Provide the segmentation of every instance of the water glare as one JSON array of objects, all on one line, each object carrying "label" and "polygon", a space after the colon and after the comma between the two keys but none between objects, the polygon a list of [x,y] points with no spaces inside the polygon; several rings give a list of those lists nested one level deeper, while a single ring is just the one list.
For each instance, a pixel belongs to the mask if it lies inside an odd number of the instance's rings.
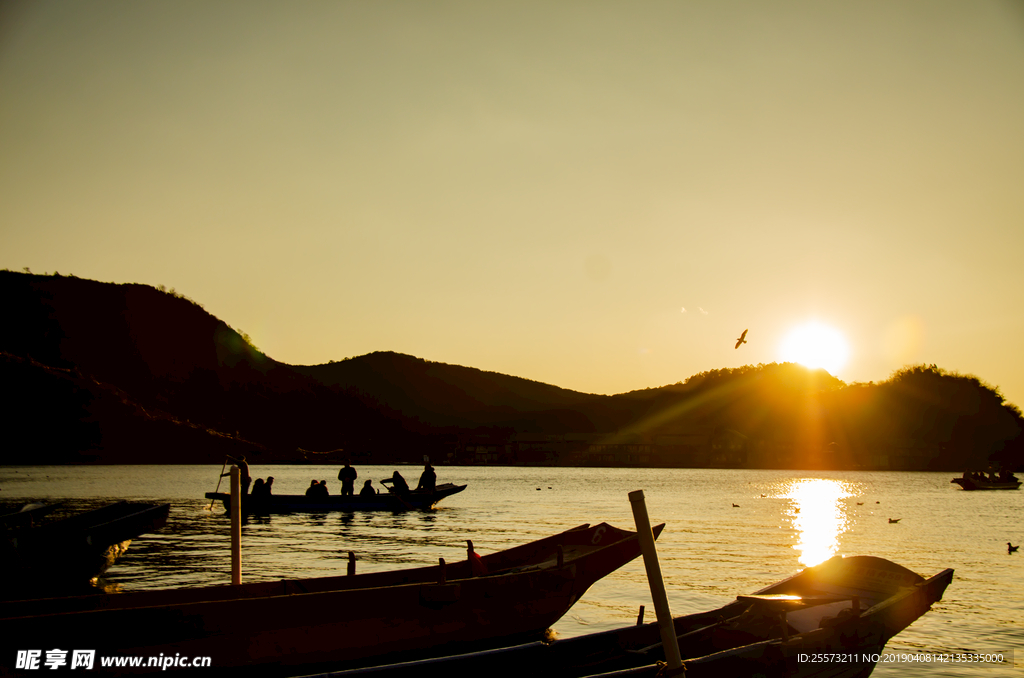
[{"label": "water glare", "polygon": [[793,501],[786,513],[797,532],[797,542],[793,548],[800,551],[799,562],[806,566],[816,565],[835,555],[839,548],[839,537],[849,528],[849,521],[844,504],[841,500],[852,495],[843,482],[825,479],[798,479],[789,483],[784,497]]}]

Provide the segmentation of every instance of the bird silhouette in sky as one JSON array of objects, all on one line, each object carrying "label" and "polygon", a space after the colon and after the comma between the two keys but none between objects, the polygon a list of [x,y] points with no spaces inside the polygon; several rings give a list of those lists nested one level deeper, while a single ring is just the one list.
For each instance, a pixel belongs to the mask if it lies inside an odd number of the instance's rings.
[{"label": "bird silhouette in sky", "polygon": [[747,343],[745,339],[748,331],[749,330],[745,329],[739,338],[738,338],[734,348],[737,349],[739,348],[741,344]]}]

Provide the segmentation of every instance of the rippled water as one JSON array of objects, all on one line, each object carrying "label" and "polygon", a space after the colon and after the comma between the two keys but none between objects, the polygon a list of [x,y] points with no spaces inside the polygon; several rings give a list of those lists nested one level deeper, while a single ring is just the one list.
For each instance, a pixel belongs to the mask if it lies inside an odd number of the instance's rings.
[{"label": "rippled water", "polygon": [[[879,664],[873,676],[892,676],[909,671],[922,676],[1020,676],[1024,655],[1024,554],[1007,555],[1006,542],[1024,542],[1024,492],[965,492],[950,483],[950,474],[878,472],[847,473],[725,470],[438,467],[438,482],[469,483],[466,492],[448,498],[433,512],[277,515],[251,521],[243,528],[243,574],[245,582],[344,573],[348,550],[357,553],[359,571],[399,568],[464,558],[466,538],[485,554],[585,523],[605,522],[633,529],[628,492],[643,488],[652,523],[668,523],[657,545],[674,615],[710,609],[790,575],[831,555],[880,555],[928,577],[950,566],[957,573],[942,602],[888,644],[888,651],[928,653],[1016,651],[1017,665]],[[227,583],[230,579],[229,522],[221,506],[202,500],[204,492],[215,489],[220,466],[111,466],[103,467],[0,467],[0,502],[10,506],[26,500],[64,500],[80,508],[118,498],[172,503],[169,526],[134,541],[125,558],[106,575],[106,586],[123,591]],[[654,615],[642,562],[638,559],[595,585],[554,628],[565,637],[632,624],[641,603]],[[303,493],[312,478],[327,479],[333,493],[337,491],[337,466],[276,466],[253,469],[253,476],[274,475],[277,493]],[[360,480],[389,478],[393,467],[359,467]],[[410,467],[402,472],[413,483],[420,469]]]}]

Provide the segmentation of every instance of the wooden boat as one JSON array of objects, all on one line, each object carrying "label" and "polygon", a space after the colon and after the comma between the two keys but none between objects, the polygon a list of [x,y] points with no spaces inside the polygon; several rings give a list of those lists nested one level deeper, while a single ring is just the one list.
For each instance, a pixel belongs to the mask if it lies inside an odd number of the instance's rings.
[{"label": "wooden boat", "polygon": [[[299,666],[321,665],[351,666],[380,662],[382,658],[414,658],[444,652],[480,649],[497,643],[538,638],[570,608],[593,583],[640,555],[636,534],[603,524],[584,526],[508,550],[480,556],[470,549],[465,561],[413,569],[313,579],[25,601],[3,606],[0,633],[8,647],[31,648],[40,646],[96,649],[97,654],[211,657],[219,676],[233,667],[249,673],[257,665],[261,675],[293,675]],[[15,655],[0,656],[0,674]]]},{"label": "wooden boat", "polygon": [[[887,641],[929,610],[942,596],[954,573],[948,568],[928,580],[893,562],[871,556],[837,557],[714,610],[673,619],[687,678],[734,676],[868,676]],[[564,678],[586,676],[657,676],[664,669],[660,630],[656,622],[546,643],[536,642],[484,652],[330,673],[331,678],[386,677],[413,675],[448,675],[529,676],[533,678]]]},{"label": "wooden boat", "polygon": [[[119,502],[50,522],[36,525],[39,515],[50,511],[50,505],[33,505],[27,510],[3,517],[3,524],[13,526],[3,531],[0,547],[0,572],[6,581],[14,581],[31,590],[87,583],[107,570],[127,549],[132,539],[165,525],[171,506],[142,503]],[[19,517],[27,513],[34,518],[27,524]]]},{"label": "wooden boat", "polygon": [[954,478],[949,482],[960,485],[965,490],[1016,490],[1021,486],[1021,482],[1014,477],[1012,480],[991,480],[987,478],[975,477],[962,477]]},{"label": "wooden boat", "polygon": [[0,516],[0,529],[6,531],[21,528],[21,529],[34,527],[40,520],[62,506],[61,504],[31,503],[23,506],[19,511],[10,513]]},{"label": "wooden boat", "polygon": [[[391,492],[365,496],[357,495],[348,496],[334,495],[323,497],[308,497],[304,495],[272,495],[268,497],[256,498],[249,495],[243,502],[243,510],[247,513],[273,513],[382,510],[396,511],[432,509],[440,500],[465,490],[467,486],[448,483],[439,485],[432,491],[412,491],[404,496]],[[229,493],[213,492],[206,492],[206,499],[220,500],[226,510],[230,511],[231,498]]]}]

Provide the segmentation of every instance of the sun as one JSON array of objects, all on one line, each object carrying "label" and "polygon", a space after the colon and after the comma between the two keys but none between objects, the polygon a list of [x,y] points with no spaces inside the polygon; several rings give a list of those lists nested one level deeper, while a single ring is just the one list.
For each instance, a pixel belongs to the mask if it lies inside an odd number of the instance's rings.
[{"label": "sun", "polygon": [[792,329],[784,338],[780,347],[780,357],[783,362],[797,362],[809,368],[822,368],[833,374],[844,366],[849,356],[849,348],[846,340],[842,334],[834,328],[815,321],[811,321]]}]

